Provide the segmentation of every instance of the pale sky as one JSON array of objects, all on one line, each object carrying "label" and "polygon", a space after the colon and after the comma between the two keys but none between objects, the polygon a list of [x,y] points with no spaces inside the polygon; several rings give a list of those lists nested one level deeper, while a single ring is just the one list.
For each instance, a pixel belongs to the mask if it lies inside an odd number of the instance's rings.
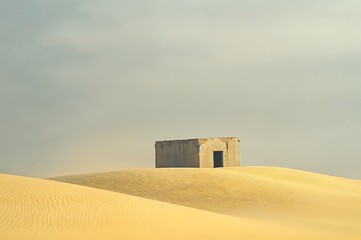
[{"label": "pale sky", "polygon": [[0,172],[4,173],[38,177],[138,168],[154,167],[154,140],[233,136],[241,139],[241,165],[263,165],[293,168],[339,176],[361,179],[361,1],[357,0],[282,0],[116,0],[101,1],[87,0],[1,0],[0,8]]}]

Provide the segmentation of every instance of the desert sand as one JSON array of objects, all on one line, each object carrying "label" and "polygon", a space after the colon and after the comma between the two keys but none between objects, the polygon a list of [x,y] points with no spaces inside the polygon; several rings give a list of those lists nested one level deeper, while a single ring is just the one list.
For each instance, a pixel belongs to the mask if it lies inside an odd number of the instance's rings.
[{"label": "desert sand", "polygon": [[68,176],[49,179],[39,179],[8,175],[0,175],[0,239],[222,239],[361,239],[361,181],[334,177],[288,169],[265,167],[236,167],[213,169],[144,169]]}]

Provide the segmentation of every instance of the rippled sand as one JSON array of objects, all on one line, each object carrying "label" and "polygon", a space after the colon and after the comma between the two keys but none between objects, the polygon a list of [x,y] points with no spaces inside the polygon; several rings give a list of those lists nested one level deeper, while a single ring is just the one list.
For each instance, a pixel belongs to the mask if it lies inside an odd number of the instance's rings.
[{"label": "rippled sand", "polygon": [[0,239],[361,239],[361,181],[340,178],[288,169],[265,167],[238,167],[217,169],[144,169],[59,177],[47,180],[8,175],[0,175]]}]

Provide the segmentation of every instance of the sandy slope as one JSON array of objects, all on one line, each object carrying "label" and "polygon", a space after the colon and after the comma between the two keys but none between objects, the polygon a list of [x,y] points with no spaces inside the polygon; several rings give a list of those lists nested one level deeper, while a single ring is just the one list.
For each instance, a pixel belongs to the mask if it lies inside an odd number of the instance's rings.
[{"label": "sandy slope", "polygon": [[318,174],[288,169],[267,167],[237,167],[235,168],[209,169],[144,169],[92,174],[70,176],[54,178],[56,180],[99,188],[172,203],[264,222],[278,224],[288,228],[297,228],[304,232],[316,230],[330,233],[338,239],[361,239],[361,181],[339,178]]},{"label": "sandy slope", "polygon": [[[242,167],[223,169],[146,169],[63,177],[55,179],[104,188],[116,191],[110,191],[53,181],[6,175],[0,175],[0,239],[133,239],[332,239],[361,239],[360,220],[361,186],[359,181],[337,178],[291,170],[270,168],[248,168]],[[147,197],[209,210],[208,211],[147,199]],[[146,197],[142,198],[116,192],[121,191]]]},{"label": "sandy slope", "polygon": [[[277,236],[277,239],[298,239],[293,230],[284,230],[279,226],[267,223],[232,217],[156,201],[136,197],[118,193],[51,181],[6,175],[0,175],[0,239],[32,239],[36,240],[47,239],[239,239],[243,236],[247,239],[268,239],[269,234]],[[316,232],[308,232],[307,235],[328,236],[328,234]],[[259,228],[265,229],[260,233]]]}]

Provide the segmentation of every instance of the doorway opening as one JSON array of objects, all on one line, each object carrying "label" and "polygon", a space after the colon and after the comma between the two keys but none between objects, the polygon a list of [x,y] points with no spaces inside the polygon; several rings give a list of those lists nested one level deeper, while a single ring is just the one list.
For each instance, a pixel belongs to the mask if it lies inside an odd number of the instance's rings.
[{"label": "doorway opening", "polygon": [[223,151],[213,151],[213,157],[214,165],[215,169],[217,167],[223,167]]}]

